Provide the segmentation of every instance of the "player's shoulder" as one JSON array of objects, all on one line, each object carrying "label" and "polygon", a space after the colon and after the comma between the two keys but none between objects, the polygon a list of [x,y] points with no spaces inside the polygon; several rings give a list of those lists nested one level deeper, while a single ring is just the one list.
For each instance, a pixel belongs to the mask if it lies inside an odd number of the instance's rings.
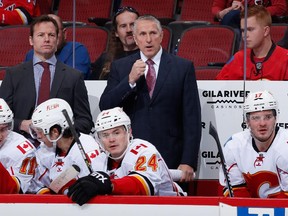
[{"label": "player's shoulder", "polygon": [[84,140],[82,141],[87,141],[95,143],[98,143],[96,141],[91,135],[83,133],[80,133],[79,140],[80,138],[80,141]]},{"label": "player's shoulder", "polygon": [[29,154],[35,153],[36,149],[32,143],[22,135],[15,132],[11,131],[5,143],[5,145],[9,151],[12,157],[16,160],[23,157],[27,156]]},{"label": "player's shoulder", "polygon": [[[244,59],[244,50],[242,49],[238,51],[232,56],[233,57],[229,59],[227,63],[229,64],[230,62],[237,61]],[[250,56],[251,50],[252,49],[247,49],[247,52],[246,52],[248,56]]]},{"label": "player's shoulder", "polygon": [[276,48],[273,52],[271,56],[268,60],[271,60],[269,61],[274,62],[274,61],[276,58],[278,62],[283,62],[283,63],[288,61],[288,50],[279,46],[276,46]]},{"label": "player's shoulder", "polygon": [[83,146],[85,146],[85,148],[91,149],[95,149],[95,148],[99,149],[99,145],[95,139],[90,135],[88,134],[80,133],[79,139]]},{"label": "player's shoulder", "polygon": [[136,138],[135,140],[134,138],[130,145],[128,151],[129,152],[132,154],[136,155],[140,155],[147,152],[157,152],[157,150],[155,146],[151,143],[145,140]]},{"label": "player's shoulder", "polygon": [[233,134],[226,142],[225,144],[225,148],[227,146],[228,148],[235,149],[241,147],[242,147],[248,143],[251,138],[251,134],[249,130],[250,129],[246,129],[246,130]]},{"label": "player's shoulder", "polygon": [[[91,160],[96,158],[101,153],[99,145],[93,137],[89,135],[82,133],[80,133],[79,139],[83,148],[85,153]],[[80,153],[79,148],[77,143],[75,140],[75,142],[70,150],[69,155],[70,158],[82,158],[81,151]],[[84,159],[79,159],[82,160]]]},{"label": "player's shoulder", "polygon": [[277,45],[276,46],[276,51],[280,53],[286,55],[284,56],[288,57],[288,50],[284,48]]},{"label": "player's shoulder", "polygon": [[281,147],[285,149],[288,149],[288,130],[281,127],[279,127],[277,134],[274,140],[276,142],[277,148],[281,148]]},{"label": "player's shoulder", "polygon": [[42,141],[36,150],[35,153],[37,158],[40,158],[42,160],[44,158],[49,158],[55,155],[56,150],[56,146],[50,147],[46,146]]},{"label": "player's shoulder", "polygon": [[288,130],[280,127],[274,140],[268,151],[274,152],[273,153],[274,157],[277,158],[278,163],[280,160],[282,164],[281,167],[285,162],[285,167],[287,166],[288,158],[287,159],[288,151]]},{"label": "player's shoulder", "polygon": [[134,139],[133,140],[131,144],[131,146],[144,145],[148,148],[155,148],[155,146],[151,143],[148,141],[142,139],[136,138]]},{"label": "player's shoulder", "polygon": [[278,131],[279,135],[283,136],[284,137],[288,137],[288,130],[283,128],[284,127],[279,127]]}]

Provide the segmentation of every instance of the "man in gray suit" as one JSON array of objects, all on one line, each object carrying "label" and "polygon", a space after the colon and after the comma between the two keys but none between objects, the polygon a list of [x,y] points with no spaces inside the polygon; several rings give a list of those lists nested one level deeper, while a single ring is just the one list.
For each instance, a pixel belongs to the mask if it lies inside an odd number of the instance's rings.
[{"label": "man in gray suit", "polygon": [[83,79],[80,72],[56,60],[55,53],[57,49],[59,27],[55,20],[47,15],[42,15],[34,20],[30,27],[30,33],[29,40],[30,44],[34,49],[34,53],[33,60],[23,63],[7,69],[5,77],[1,85],[0,92],[0,96],[8,103],[14,114],[14,131],[23,133],[25,135],[29,135],[29,127],[31,123],[31,117],[39,96],[39,90],[41,78],[44,71],[43,67],[40,65],[43,61],[49,64],[50,74],[51,79],[50,84],[50,94],[49,98],[60,98],[66,100],[72,108],[75,115],[75,126],[78,131],[89,134],[93,126],[93,123],[88,98],[87,90]]},{"label": "man in gray suit", "polygon": [[[154,17],[147,15],[138,18],[134,24],[134,38],[140,50],[138,53],[129,56],[115,61],[112,63],[107,85],[100,99],[100,109],[103,110],[118,106],[122,107],[131,119],[133,136],[150,141],[159,151],[170,169],[179,169],[183,171],[181,182],[190,182],[194,177],[197,166],[198,153],[201,139],[201,112],[197,84],[195,78],[194,67],[192,62],[187,60],[165,52],[160,45],[163,37],[163,33],[160,22]],[[153,68],[146,63],[152,60],[154,64],[154,78],[156,75],[156,80],[155,87],[150,87],[149,79],[151,79],[148,68]],[[151,166],[148,161],[146,166]]]}]

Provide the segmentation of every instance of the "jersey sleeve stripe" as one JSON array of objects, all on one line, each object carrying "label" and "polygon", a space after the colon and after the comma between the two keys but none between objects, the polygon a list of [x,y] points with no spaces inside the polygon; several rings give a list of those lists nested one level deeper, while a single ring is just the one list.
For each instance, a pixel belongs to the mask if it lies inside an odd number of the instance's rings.
[{"label": "jersey sleeve stripe", "polygon": [[17,188],[18,193],[22,193],[21,192],[20,182],[16,176],[11,176],[14,181],[15,181]]},{"label": "jersey sleeve stripe", "polygon": [[40,189],[39,189],[36,194],[51,194],[51,192],[49,188],[44,187]]},{"label": "jersey sleeve stripe", "polygon": [[16,10],[19,15],[23,23],[23,24],[27,25],[28,24],[28,20],[25,14],[26,13],[22,13],[24,12],[20,9],[19,8],[15,9],[15,12]]},{"label": "jersey sleeve stripe", "polygon": [[150,181],[147,177],[136,172],[132,172],[128,175],[134,177],[140,182],[141,182],[142,185],[145,190],[147,195],[154,195],[154,188]]}]

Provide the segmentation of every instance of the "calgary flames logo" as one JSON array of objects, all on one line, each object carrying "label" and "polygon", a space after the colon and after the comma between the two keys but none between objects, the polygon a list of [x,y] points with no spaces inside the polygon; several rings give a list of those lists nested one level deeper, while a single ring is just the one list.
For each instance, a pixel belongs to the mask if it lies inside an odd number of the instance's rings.
[{"label": "calgary flames logo", "polygon": [[247,173],[243,173],[244,179],[245,179],[248,190],[250,191],[251,197],[272,197],[279,192],[279,188],[278,190],[279,184],[277,174],[269,171],[261,171],[253,174]]},{"label": "calgary flames logo", "polygon": [[258,167],[262,166],[263,162],[263,159],[266,158],[262,155],[264,154],[259,154],[259,158],[258,156],[254,162],[254,167]]}]

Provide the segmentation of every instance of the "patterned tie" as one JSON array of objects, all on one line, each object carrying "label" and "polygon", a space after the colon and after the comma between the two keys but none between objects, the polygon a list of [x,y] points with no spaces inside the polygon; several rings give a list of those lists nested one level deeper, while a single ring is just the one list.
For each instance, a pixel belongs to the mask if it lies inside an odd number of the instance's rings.
[{"label": "patterned tie", "polygon": [[41,79],[39,90],[37,105],[38,105],[45,101],[49,99],[50,93],[50,74],[49,63],[45,62],[41,62],[39,63],[44,69]]},{"label": "patterned tie", "polygon": [[151,99],[152,97],[156,81],[156,74],[153,64],[154,64],[153,60],[149,59],[145,62],[148,64],[148,69],[146,77],[146,81],[150,97]]}]

